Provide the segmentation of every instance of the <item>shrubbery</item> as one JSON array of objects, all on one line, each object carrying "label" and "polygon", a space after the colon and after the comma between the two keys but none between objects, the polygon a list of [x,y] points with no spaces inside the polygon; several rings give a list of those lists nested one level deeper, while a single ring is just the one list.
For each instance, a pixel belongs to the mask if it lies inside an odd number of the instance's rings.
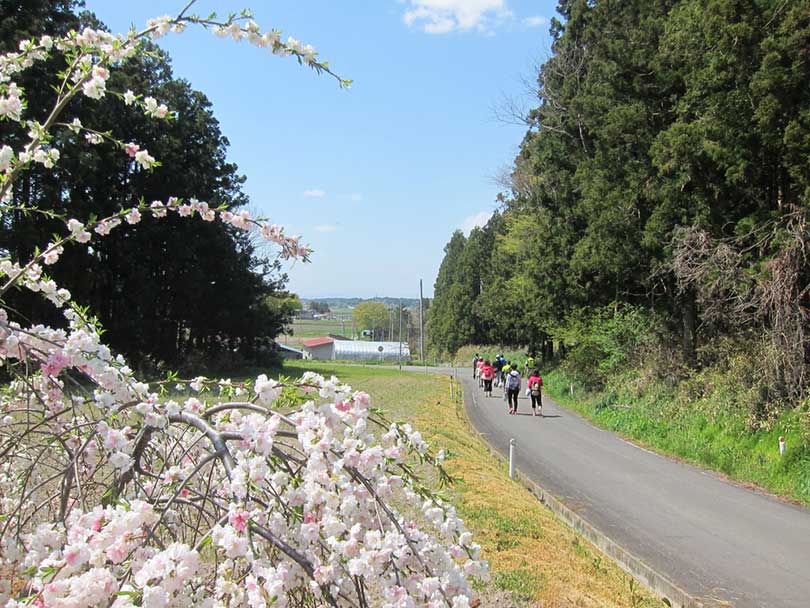
[{"label": "shrubbery", "polygon": [[642,351],[655,343],[655,332],[659,325],[653,314],[645,309],[626,305],[610,306],[593,309],[580,309],[570,314],[564,323],[553,333],[565,342],[567,351],[563,364],[566,370],[582,384],[595,388],[604,387],[612,375],[634,362]]}]

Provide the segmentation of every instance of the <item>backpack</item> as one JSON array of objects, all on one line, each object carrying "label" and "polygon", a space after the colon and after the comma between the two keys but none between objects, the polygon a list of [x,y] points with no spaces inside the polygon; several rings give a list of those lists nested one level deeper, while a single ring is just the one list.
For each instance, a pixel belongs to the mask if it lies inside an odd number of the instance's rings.
[{"label": "backpack", "polygon": [[531,390],[531,395],[532,395],[536,397],[540,395],[540,394],[542,383],[541,379],[532,383]]},{"label": "backpack", "polygon": [[507,381],[507,390],[514,390],[520,388],[520,376],[516,375],[509,374]]}]

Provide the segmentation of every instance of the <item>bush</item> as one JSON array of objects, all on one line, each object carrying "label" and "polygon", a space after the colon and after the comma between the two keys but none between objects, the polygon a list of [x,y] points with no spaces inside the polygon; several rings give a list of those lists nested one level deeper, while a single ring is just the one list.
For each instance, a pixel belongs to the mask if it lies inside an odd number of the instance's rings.
[{"label": "bush", "polygon": [[568,349],[564,367],[578,382],[590,388],[601,388],[605,386],[609,378],[632,362],[635,354],[644,347],[654,344],[655,328],[660,325],[650,312],[638,307],[610,305],[602,308],[592,309],[580,309],[569,315],[564,324],[553,333],[565,341]]}]

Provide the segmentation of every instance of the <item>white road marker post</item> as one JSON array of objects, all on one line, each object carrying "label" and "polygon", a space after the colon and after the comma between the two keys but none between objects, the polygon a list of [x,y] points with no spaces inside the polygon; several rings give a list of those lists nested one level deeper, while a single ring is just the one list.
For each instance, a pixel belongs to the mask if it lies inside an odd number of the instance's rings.
[{"label": "white road marker post", "polygon": [[786,449],[786,444],[785,437],[780,435],[779,440],[779,451],[781,456],[784,456]]},{"label": "white road marker post", "polygon": [[510,438],[509,447],[509,475],[510,479],[514,479],[515,471],[514,458],[515,442],[515,438]]}]

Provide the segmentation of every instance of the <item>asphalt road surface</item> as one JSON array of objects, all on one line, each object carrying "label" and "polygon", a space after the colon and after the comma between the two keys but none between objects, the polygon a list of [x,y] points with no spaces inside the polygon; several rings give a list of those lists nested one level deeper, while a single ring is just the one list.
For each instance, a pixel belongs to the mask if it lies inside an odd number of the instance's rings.
[{"label": "asphalt road surface", "polygon": [[[510,437],[516,439],[516,464],[519,469],[605,535],[705,605],[762,608],[810,608],[810,514],[808,510],[726,481],[718,476],[653,453],[594,426],[544,396],[543,417],[532,417],[530,403],[522,386],[518,415],[509,415],[500,389],[493,389],[493,398],[487,398],[472,377],[470,368],[458,369],[458,377],[463,383],[465,406],[475,427],[502,453],[507,454]],[[431,369],[437,373],[452,373],[453,369]]]}]

